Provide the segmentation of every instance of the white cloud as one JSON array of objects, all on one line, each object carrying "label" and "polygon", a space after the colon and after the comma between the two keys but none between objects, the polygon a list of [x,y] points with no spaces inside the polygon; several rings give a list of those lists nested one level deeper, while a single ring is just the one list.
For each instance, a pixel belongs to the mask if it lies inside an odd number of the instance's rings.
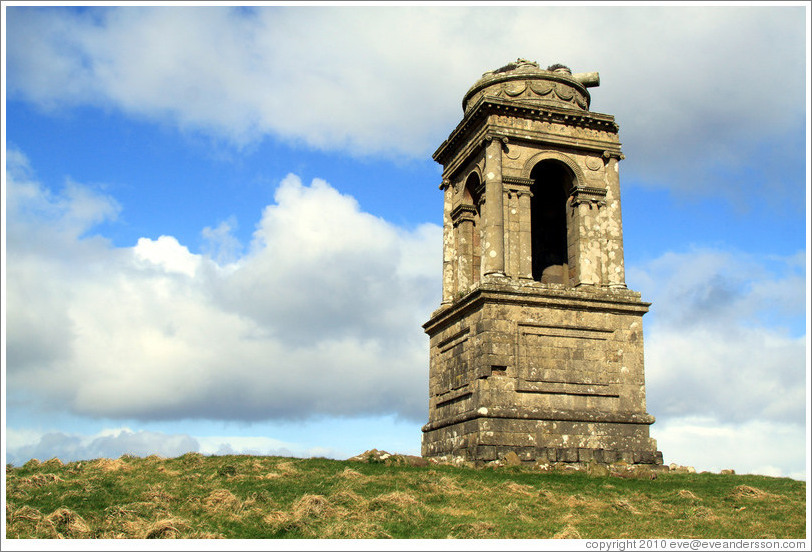
[{"label": "white cloud", "polygon": [[[440,229],[430,224],[408,232],[361,211],[356,202],[318,179],[308,186],[291,174],[279,187],[274,203],[265,209],[248,254],[224,268],[209,257],[192,254],[172,236],[140,240],[134,248],[114,248],[107,242],[57,233],[67,217],[73,217],[72,201],[97,207],[81,211],[85,225],[97,220],[108,204],[87,189],[72,195],[53,195],[31,179],[20,182],[12,170],[8,173],[8,195],[16,197],[18,184],[34,191],[9,206],[8,279],[8,385],[10,401],[25,396],[42,408],[65,409],[77,415],[123,419],[206,419],[239,420],[299,419],[322,415],[345,416],[394,414],[421,421],[426,411],[427,339],[419,327],[439,301]],[[55,203],[67,207],[36,219],[40,237],[33,248],[30,235],[21,230],[33,225],[30,214]]]},{"label": "white cloud", "polygon": [[208,455],[230,455],[241,454],[290,457],[324,457],[337,458],[341,455],[331,448],[319,447],[303,447],[296,443],[290,443],[267,437],[223,436],[209,436],[205,437],[197,437],[200,447],[199,452]]},{"label": "white cloud", "polygon": [[[65,409],[77,415],[124,419],[200,419],[249,421],[330,416],[397,415],[423,421],[426,409],[426,340],[419,327],[439,300],[440,229],[430,224],[409,232],[361,211],[356,201],[318,179],[307,185],[291,174],[278,186],[275,202],[264,210],[247,253],[224,267],[208,256],[192,254],[174,238],[142,239],[134,248],[118,248],[89,235],[94,223],[116,213],[112,199],[73,182],[69,192],[53,193],[34,180],[23,154],[11,149],[8,175],[7,368],[9,400],[31,400],[43,408]],[[646,325],[646,358],[649,410],[659,418],[652,430],[668,460],[716,470],[729,466],[743,472],[801,476],[804,442],[794,437],[802,428],[805,410],[805,328],[801,319],[806,304],[803,252],[784,260],[708,249],[666,254],[642,266],[628,268],[629,283],[654,303]],[[224,453],[249,452],[301,456],[334,454],[270,439],[175,436],[124,430],[87,437],[52,432],[31,443],[33,433],[10,433],[9,448],[12,459],[48,454],[76,459],[138,451],[174,456],[182,449]],[[754,441],[764,452],[740,457]]]},{"label": "white cloud", "polygon": [[267,437],[230,435],[212,436],[194,436],[182,433],[169,434],[159,431],[134,431],[127,427],[106,428],[92,435],[55,431],[43,432],[31,430],[17,430],[10,428],[6,429],[7,463],[19,466],[33,458],[43,461],[58,457],[64,463],[101,458],[117,458],[125,454],[142,457],[157,455],[166,458],[173,458],[189,452],[198,452],[205,455],[247,455],[266,456],[347,458],[347,454],[328,447],[306,446],[299,443],[283,441]]},{"label": "white cloud", "polygon": [[[361,155],[424,158],[437,147],[461,118],[460,99],[481,74],[522,56],[537,60],[543,66],[562,61],[577,71],[601,71],[603,84],[593,92],[593,109],[617,115],[628,157],[623,170],[640,182],[729,197],[772,197],[777,189],[799,189],[803,184],[803,122],[805,118],[805,12],[803,6],[589,6],[445,6],[299,7],[242,9],[125,7],[84,11],[14,7],[8,9],[8,87],[10,98],[23,98],[47,109],[86,104],[117,108],[130,115],[201,132],[243,145],[268,135],[312,147]],[[759,175],[748,189],[741,189],[742,178],[718,178],[720,169],[735,176]]]},{"label": "white cloud", "polygon": [[161,268],[169,273],[183,274],[193,278],[202,261],[201,257],[190,253],[188,248],[179,244],[173,236],[160,236],[156,241],[148,238],[140,238],[133,250],[135,258]]},{"label": "white cloud", "polygon": [[733,469],[740,474],[748,473],[806,479],[806,455],[808,450],[807,433],[803,424],[782,424],[761,420],[752,420],[742,423],[729,423],[713,417],[699,416],[687,416],[657,422],[652,428],[652,436],[657,439],[659,448],[664,452],[664,462],[694,466],[696,470],[717,472],[723,469]]},{"label": "white cloud", "polygon": [[214,228],[209,227],[205,227],[201,233],[205,241],[204,246],[204,252],[216,262],[220,265],[227,265],[237,259],[242,253],[242,245],[239,241],[232,233],[237,227],[236,217],[231,216],[228,220],[222,221]]},{"label": "white cloud", "polygon": [[737,472],[805,478],[807,446],[805,429],[808,367],[807,357],[805,259],[803,251],[787,258],[767,257],[715,249],[694,249],[681,252],[668,252],[647,263],[627,268],[629,286],[642,291],[643,299],[652,302],[651,312],[645,316],[645,360],[648,410],[658,418],[651,430],[666,461],[712,471],[733,467]]},{"label": "white cloud", "polygon": [[628,273],[630,286],[639,286],[645,300],[653,302],[651,313],[646,316],[645,355],[649,410],[663,420],[689,416],[712,416],[727,423],[760,420],[772,423],[803,423],[806,405],[806,335],[804,324],[806,293],[804,267],[798,262],[803,253],[788,259],[760,258],[748,254],[711,250],[695,250],[681,253],[669,252],[643,266],[631,267]]},{"label": "white cloud", "polygon": [[117,428],[103,431],[94,435],[68,434],[60,432],[51,432],[39,435],[36,440],[30,440],[24,444],[7,442],[7,462],[16,465],[21,465],[33,458],[42,461],[57,457],[64,462],[68,462],[101,458],[117,458],[124,454],[145,457],[153,454],[168,458],[199,450],[199,442],[189,435],[142,431],[133,432],[127,428]]}]

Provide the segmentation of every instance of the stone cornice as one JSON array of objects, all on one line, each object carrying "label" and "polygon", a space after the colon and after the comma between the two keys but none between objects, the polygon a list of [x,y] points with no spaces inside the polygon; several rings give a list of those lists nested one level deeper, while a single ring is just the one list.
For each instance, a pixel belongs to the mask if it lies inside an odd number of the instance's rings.
[{"label": "stone cornice", "polygon": [[532,281],[519,284],[505,278],[504,283],[484,282],[472,291],[454,303],[434,312],[430,320],[423,325],[424,330],[430,335],[451,323],[465,312],[480,307],[483,302],[494,302],[502,304],[519,304],[561,309],[588,310],[595,312],[609,312],[613,313],[643,315],[647,312],[651,304],[640,299],[640,293],[626,289],[617,289],[602,287],[558,288]]},{"label": "stone cornice", "polygon": [[502,176],[503,183],[507,185],[526,186],[530,186],[534,184],[534,182],[532,179],[506,175]]},{"label": "stone cornice", "polygon": [[[482,125],[490,114],[506,115],[526,118],[541,121],[591,129],[613,133],[617,133],[619,127],[616,123],[613,116],[599,113],[547,106],[543,107],[527,105],[514,101],[509,101],[487,96],[480,99],[470,110],[449,136],[432,155],[433,159],[444,166],[457,152],[459,146],[467,141],[472,130],[478,125]],[[606,145],[601,146],[596,143],[606,144],[606,141],[596,141],[595,147],[590,149],[603,151],[609,149]],[[498,135],[495,131],[488,134]],[[619,144],[614,145],[618,148]]]},{"label": "stone cornice", "polygon": [[565,411],[517,406],[492,406],[483,411],[477,410],[469,411],[424,425],[422,431],[427,432],[467,421],[481,418],[488,419],[506,418],[511,419],[564,421],[596,423],[613,423],[650,425],[655,422],[654,416],[646,413],[624,412],[576,411]]}]

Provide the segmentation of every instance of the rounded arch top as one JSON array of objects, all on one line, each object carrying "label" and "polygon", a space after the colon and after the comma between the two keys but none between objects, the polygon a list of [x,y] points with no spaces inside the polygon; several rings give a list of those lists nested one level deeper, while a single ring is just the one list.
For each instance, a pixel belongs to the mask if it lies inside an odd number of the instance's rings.
[{"label": "rounded arch top", "polygon": [[553,160],[558,161],[568,167],[573,174],[578,185],[584,185],[585,181],[585,177],[583,172],[574,159],[566,155],[556,151],[546,150],[537,153],[529,158],[522,169],[521,177],[526,179],[530,178],[533,168],[541,162]]},{"label": "rounded arch top", "polygon": [[470,170],[466,172],[464,177],[459,180],[459,184],[456,191],[461,196],[465,196],[466,192],[469,192],[472,198],[475,198],[483,181],[482,171],[477,165]]}]

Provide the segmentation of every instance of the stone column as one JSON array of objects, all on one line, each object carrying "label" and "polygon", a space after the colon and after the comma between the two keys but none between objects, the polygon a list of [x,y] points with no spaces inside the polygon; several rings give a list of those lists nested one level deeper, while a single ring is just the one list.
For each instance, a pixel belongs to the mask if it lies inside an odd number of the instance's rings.
[{"label": "stone column", "polygon": [[454,246],[454,231],[451,219],[451,211],[453,199],[453,189],[449,184],[448,180],[443,180],[440,189],[444,191],[443,224],[443,270],[442,297],[441,306],[452,303],[456,290],[454,274],[455,255]]},{"label": "stone column", "polygon": [[[606,286],[613,288],[626,288],[623,243],[623,239],[619,179],[619,159],[614,156],[608,156],[605,168],[607,195],[606,193],[606,207],[607,211],[604,232],[606,239],[604,256],[606,260]],[[620,159],[624,158],[621,153]]]},{"label": "stone column", "polygon": [[484,229],[484,242],[482,246],[482,259],[483,275],[496,274],[505,275],[503,191],[502,176],[502,142],[497,138],[486,136],[485,167],[484,175],[485,185],[485,203],[483,207]]},{"label": "stone column", "polygon": [[512,278],[516,276],[517,270],[515,265],[517,252],[516,249],[516,241],[513,237],[516,235],[515,218],[510,212],[516,212],[516,199],[515,195],[508,187],[503,178],[503,217],[504,271],[505,275]]},{"label": "stone column", "polygon": [[474,226],[473,220],[467,218],[463,218],[457,222],[455,229],[456,239],[457,267],[457,293],[463,293],[467,292],[473,280],[472,275],[472,263],[473,257],[472,246]]},{"label": "stone column", "polygon": [[601,241],[596,218],[598,207],[588,199],[576,203],[577,217],[577,222],[579,230],[579,242],[577,252],[576,280],[575,286],[587,285],[592,286],[600,284],[601,272],[600,259]]},{"label": "stone column", "polygon": [[532,192],[528,191],[518,191],[518,201],[519,229],[518,233],[519,249],[519,278],[532,280],[533,276],[532,271],[532,248],[531,215],[531,204]]}]

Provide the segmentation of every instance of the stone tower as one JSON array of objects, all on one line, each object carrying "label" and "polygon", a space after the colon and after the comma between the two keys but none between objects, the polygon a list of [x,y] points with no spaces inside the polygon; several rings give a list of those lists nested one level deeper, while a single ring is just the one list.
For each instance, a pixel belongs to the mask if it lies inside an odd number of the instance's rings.
[{"label": "stone tower", "polygon": [[444,217],[443,302],[423,327],[430,337],[430,403],[428,424],[423,427],[422,456],[479,462],[494,460],[513,450],[523,461],[663,463],[648,429],[655,419],[646,412],[643,354],[642,318],[650,306],[625,285],[618,163],[623,158],[614,117],[589,111],[590,96],[586,88],[599,86],[598,73],[573,74],[562,64],[543,69],[536,63],[521,59],[483,75],[463,97],[463,119],[432,156],[443,168]]}]

